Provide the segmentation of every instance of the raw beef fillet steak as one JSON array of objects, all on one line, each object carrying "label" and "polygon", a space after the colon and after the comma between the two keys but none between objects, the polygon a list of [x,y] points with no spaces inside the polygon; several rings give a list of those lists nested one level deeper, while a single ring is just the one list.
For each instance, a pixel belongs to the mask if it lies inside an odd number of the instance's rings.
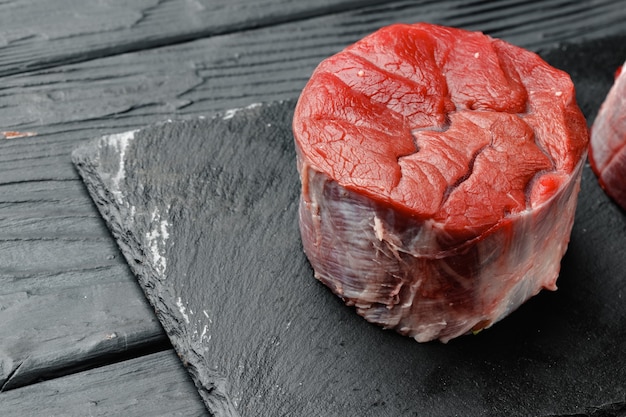
[{"label": "raw beef fillet steak", "polygon": [[573,85],[568,75],[549,66],[535,54],[482,34],[427,24],[387,26],[322,62],[314,72],[298,102],[293,123],[298,167],[302,184],[299,217],[303,247],[317,277],[367,320],[423,341],[450,339],[494,324],[543,288],[553,290],[572,227],[583,162],[589,139],[585,120],[576,103]]},{"label": "raw beef fillet steak", "polygon": [[613,198],[620,206],[626,210],[626,71],[617,71],[616,80],[600,109],[591,130],[591,142],[589,158],[591,165],[599,180],[601,186],[609,196]]}]

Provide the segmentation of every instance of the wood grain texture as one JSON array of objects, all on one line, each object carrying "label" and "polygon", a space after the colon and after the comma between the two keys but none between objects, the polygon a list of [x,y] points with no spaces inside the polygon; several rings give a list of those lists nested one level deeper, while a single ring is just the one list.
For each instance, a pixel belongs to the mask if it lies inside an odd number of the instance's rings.
[{"label": "wood grain texture", "polygon": [[147,309],[134,282],[109,282],[107,275],[116,273],[120,276],[125,276],[113,268],[92,271],[81,271],[78,280],[67,272],[64,277],[67,281],[91,280],[91,283],[72,288],[50,289],[41,284],[33,291],[28,290],[0,297],[3,320],[0,324],[0,332],[3,336],[3,348],[0,354],[0,368],[2,372],[2,392],[41,380],[67,374],[83,368],[92,368],[121,354],[146,349],[146,345],[152,345],[153,349],[165,349],[169,346],[163,340],[161,328]]},{"label": "wood grain texture", "polygon": [[0,405],[3,417],[21,417],[36,416],[59,417],[110,416],[139,417],[151,416],[174,417],[204,417],[209,415],[202,403],[189,376],[181,366],[178,357],[171,351],[142,356],[144,357],[130,360],[9,391],[0,395]]},{"label": "wood grain texture", "polygon": [[21,139],[3,144],[0,185],[0,249],[3,254],[0,267],[0,392],[42,379],[71,372],[77,368],[95,366],[98,357],[125,353],[156,344],[162,348],[168,347],[161,327],[130,274],[102,221],[94,211],[82,185],[64,156],[59,156],[45,137],[34,137],[29,145],[14,153]]},{"label": "wood grain texture", "polygon": [[384,2],[380,0],[320,0],[313,2],[306,2],[287,0],[267,0],[250,2],[245,0],[144,0],[130,2],[119,0],[85,1],[67,0],[44,2],[30,0],[0,2],[0,75],[19,73],[112,55],[158,47],[205,37],[341,11]]},{"label": "wood grain texture", "polygon": [[294,22],[207,38],[192,42],[135,53],[125,54],[3,78],[3,88],[0,92],[0,129],[47,132],[81,128],[98,121],[104,130],[124,125],[128,128],[187,114],[199,114],[245,106],[251,103],[293,98],[297,96],[314,68],[321,60],[381,26],[399,21],[409,22],[423,20],[481,30],[533,50],[549,49],[561,42],[575,42],[623,33],[626,10],[622,3],[607,0],[574,2],[559,0],[532,2],[507,0],[494,3],[461,1],[449,1],[420,3],[398,1]]}]

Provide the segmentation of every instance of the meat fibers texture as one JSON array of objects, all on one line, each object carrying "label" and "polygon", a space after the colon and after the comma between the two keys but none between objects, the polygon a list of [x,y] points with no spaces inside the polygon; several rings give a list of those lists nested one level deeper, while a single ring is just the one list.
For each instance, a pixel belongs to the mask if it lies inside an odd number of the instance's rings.
[{"label": "meat fibers texture", "polygon": [[421,342],[438,339],[443,341],[491,326],[543,288],[555,290],[561,259],[568,245],[589,137],[586,122],[576,103],[573,84],[567,74],[548,65],[536,54],[480,33],[422,23],[392,25],[375,32],[320,63],[304,89],[296,107],[293,123],[298,168],[302,185],[299,214],[302,243],[316,277],[367,320],[412,337]]},{"label": "meat fibers texture", "polygon": [[591,166],[598,178],[600,184],[607,194],[626,211],[626,71],[617,71],[616,79],[605,100],[600,108],[591,130],[591,141],[589,158]]}]

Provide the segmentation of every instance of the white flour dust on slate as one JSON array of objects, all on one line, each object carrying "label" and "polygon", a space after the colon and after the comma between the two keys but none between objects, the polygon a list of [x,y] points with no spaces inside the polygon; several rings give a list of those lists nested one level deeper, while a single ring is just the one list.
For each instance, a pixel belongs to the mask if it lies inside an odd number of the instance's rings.
[{"label": "white flour dust on slate", "polygon": [[115,148],[119,154],[119,166],[117,172],[114,173],[111,178],[111,191],[115,197],[118,204],[125,204],[121,192],[120,182],[126,177],[125,166],[125,154],[130,142],[134,139],[137,130],[130,131],[107,136],[102,139],[103,145]]},{"label": "white flour dust on slate", "polygon": [[166,244],[169,237],[169,233],[168,230],[171,224],[166,220],[162,219],[158,208],[155,208],[151,215],[151,230],[146,233],[147,246],[151,256],[152,263],[159,279],[166,279],[167,260],[165,256],[166,250]]},{"label": "white flour dust on slate", "polygon": [[[242,110],[244,110],[244,108],[233,108],[235,109],[230,109],[224,112],[224,114],[222,118],[224,120],[228,120],[234,117],[234,115],[238,112]],[[263,104],[261,103],[253,103],[245,107],[245,109],[253,109],[261,106]]]}]

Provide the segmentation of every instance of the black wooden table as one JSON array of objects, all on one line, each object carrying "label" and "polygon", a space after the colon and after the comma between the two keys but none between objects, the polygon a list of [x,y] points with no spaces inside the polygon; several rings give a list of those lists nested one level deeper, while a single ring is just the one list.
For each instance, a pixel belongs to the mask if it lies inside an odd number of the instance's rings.
[{"label": "black wooden table", "polygon": [[195,388],[84,187],[69,157],[74,148],[92,138],[135,129],[170,119],[193,118],[261,102],[296,98],[318,61],[384,25],[396,22],[426,21],[482,31],[536,51],[557,47],[564,42],[578,42],[626,33],[626,1],[604,0],[397,1],[375,0],[323,0],[312,2],[289,0],[143,0],[128,2],[118,0],[55,1],[5,0],[0,3],[0,416],[162,415],[167,416],[209,415]]}]

